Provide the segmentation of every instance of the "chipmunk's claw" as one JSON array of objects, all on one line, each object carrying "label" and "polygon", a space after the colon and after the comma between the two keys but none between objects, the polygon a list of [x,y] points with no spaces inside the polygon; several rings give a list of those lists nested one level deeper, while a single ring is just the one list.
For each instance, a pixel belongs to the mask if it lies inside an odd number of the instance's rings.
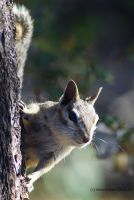
[{"label": "chipmunk's claw", "polygon": [[20,110],[19,111],[21,118],[28,120],[28,114],[24,112],[26,111],[23,110],[26,110],[26,106],[24,102],[22,101],[17,102],[19,103],[19,108]]},{"label": "chipmunk's claw", "polygon": [[26,185],[29,193],[31,193],[34,189],[33,183],[29,177],[27,175],[26,180]]},{"label": "chipmunk's claw", "polygon": [[24,102],[20,100],[18,103],[19,105],[20,110],[24,110],[24,109],[26,106]]}]

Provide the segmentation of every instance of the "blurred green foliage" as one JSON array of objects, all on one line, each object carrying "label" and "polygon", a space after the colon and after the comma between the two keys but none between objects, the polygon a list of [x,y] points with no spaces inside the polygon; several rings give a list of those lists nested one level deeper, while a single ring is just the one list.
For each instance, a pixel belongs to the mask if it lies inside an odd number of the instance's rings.
[{"label": "blurred green foliage", "polygon": [[[46,200],[50,199],[57,200],[57,199],[62,200],[88,200],[90,199],[97,200],[98,194],[94,192],[94,189],[97,188],[101,187],[103,183],[102,171],[97,164],[96,158],[94,157],[93,152],[91,149],[87,148],[80,152],[80,151],[76,150],[67,158],[55,167],[50,173],[46,174],[44,178],[40,181],[38,181],[35,185],[35,189],[32,195],[31,196],[32,200],[35,200],[42,196],[42,198],[40,199]],[[98,171],[101,173],[96,173]]]},{"label": "blurred green foliage", "polygon": [[[115,20],[115,16],[111,16],[111,13],[105,13],[106,11],[98,7],[93,14],[92,7],[92,2],[77,0],[58,0],[30,1],[32,0],[27,1],[21,0],[20,2],[25,4],[29,8],[34,19],[34,33],[32,46],[26,70],[31,74],[32,72],[35,87],[39,90],[45,89],[46,93],[54,97],[62,90],[65,85],[65,82],[69,79],[73,79],[79,82],[80,89],[83,94],[87,94],[91,89],[91,87],[96,80],[102,80],[109,83],[113,83],[113,78],[109,71],[102,60],[101,55],[102,52],[106,53],[104,48],[100,49],[99,48],[106,43],[114,43],[118,38],[121,31],[126,32],[128,27],[126,15],[121,15],[117,16],[117,22],[114,26],[112,20]],[[126,3],[120,1],[120,5],[122,9],[125,9]],[[132,9],[133,3],[129,8],[129,1],[125,10]],[[114,34],[112,39],[109,34]],[[115,3],[115,7],[118,7],[118,3]],[[114,38],[117,33],[117,37],[114,42]],[[116,27],[118,31],[115,31]],[[105,6],[105,4],[101,6]],[[110,4],[108,8],[109,10]]]}]

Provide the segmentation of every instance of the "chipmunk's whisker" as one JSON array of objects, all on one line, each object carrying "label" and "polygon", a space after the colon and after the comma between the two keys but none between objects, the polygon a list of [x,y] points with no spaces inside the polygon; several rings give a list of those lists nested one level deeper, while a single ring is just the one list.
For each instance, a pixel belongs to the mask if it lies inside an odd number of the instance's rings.
[{"label": "chipmunk's whisker", "polygon": [[96,143],[95,145],[95,142],[92,142],[93,147],[95,147],[96,151],[99,152],[99,149]]},{"label": "chipmunk's whisker", "polygon": [[111,143],[106,141],[98,137],[93,137],[96,138],[103,142],[107,144],[113,144]]},{"label": "chipmunk's whisker", "polygon": [[[96,138],[106,144],[114,144],[112,142],[108,142],[104,140],[101,138],[94,136],[94,140]],[[116,144],[119,148],[121,151],[126,153],[126,152],[121,146],[121,144],[120,146],[117,142]]]}]

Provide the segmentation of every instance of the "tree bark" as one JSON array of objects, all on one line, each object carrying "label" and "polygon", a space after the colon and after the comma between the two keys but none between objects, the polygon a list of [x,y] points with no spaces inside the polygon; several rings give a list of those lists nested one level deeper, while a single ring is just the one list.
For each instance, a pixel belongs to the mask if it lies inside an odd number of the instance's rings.
[{"label": "tree bark", "polygon": [[17,66],[15,49],[14,40],[14,30],[15,30],[13,21],[12,10],[12,0],[0,0],[0,200],[13,200],[28,199],[27,190],[25,185],[25,181],[24,176],[22,169],[22,158],[20,148],[21,131],[19,123],[19,109],[18,105],[19,95],[20,91],[19,80],[17,76]]}]

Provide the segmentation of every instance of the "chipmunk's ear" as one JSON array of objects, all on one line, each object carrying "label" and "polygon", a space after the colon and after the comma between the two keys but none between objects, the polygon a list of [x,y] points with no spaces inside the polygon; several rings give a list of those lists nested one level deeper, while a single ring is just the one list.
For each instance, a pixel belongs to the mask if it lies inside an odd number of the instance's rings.
[{"label": "chipmunk's ear", "polygon": [[72,80],[70,80],[67,85],[65,90],[64,93],[60,99],[60,104],[64,106],[70,103],[71,102],[75,101],[79,99],[80,99],[79,94],[79,93],[76,83]]},{"label": "chipmunk's ear", "polygon": [[86,101],[90,102],[93,106],[94,105],[100,94],[103,88],[101,87],[100,87],[95,95],[91,96],[87,98],[86,97]]}]

